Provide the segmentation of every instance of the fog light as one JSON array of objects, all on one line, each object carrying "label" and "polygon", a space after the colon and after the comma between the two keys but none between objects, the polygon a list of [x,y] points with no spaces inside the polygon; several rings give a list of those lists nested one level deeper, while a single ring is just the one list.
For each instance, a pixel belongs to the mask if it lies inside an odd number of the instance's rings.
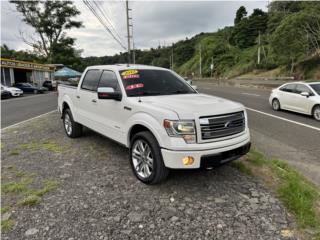
[{"label": "fog light", "polygon": [[188,157],[184,157],[182,160],[184,165],[192,165],[194,162],[194,158],[191,156],[186,156]]}]

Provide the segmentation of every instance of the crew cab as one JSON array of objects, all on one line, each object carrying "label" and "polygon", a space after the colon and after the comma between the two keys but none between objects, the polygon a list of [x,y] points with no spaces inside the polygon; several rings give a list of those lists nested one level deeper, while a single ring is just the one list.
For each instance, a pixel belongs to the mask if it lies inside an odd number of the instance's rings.
[{"label": "crew cab", "polygon": [[166,179],[171,169],[186,169],[211,168],[236,159],[248,152],[250,148],[250,137],[246,111],[243,105],[221,98],[199,93],[190,86],[181,76],[170,70],[152,66],[119,64],[118,65],[89,66],[84,72],[77,87],[58,85],[58,109],[61,114],[65,131],[70,138],[81,137],[83,125],[129,148],[129,159],[134,174],[142,182],[148,184],[155,184]]}]

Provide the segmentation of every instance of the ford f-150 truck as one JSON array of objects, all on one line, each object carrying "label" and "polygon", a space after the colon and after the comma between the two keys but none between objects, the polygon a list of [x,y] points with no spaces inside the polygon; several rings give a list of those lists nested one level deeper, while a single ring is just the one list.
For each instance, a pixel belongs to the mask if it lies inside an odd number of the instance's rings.
[{"label": "ford f-150 truck", "polygon": [[74,138],[81,136],[83,125],[129,148],[129,159],[134,174],[142,183],[153,184],[163,181],[168,175],[170,169],[186,169],[211,168],[236,159],[248,152],[250,148],[250,137],[246,111],[243,105],[221,98],[199,93],[190,86],[182,77],[170,70],[152,66],[119,64],[115,65],[93,66],[87,68],[83,74],[77,87],[58,85],[58,109],[61,114],[65,131],[69,137]]}]

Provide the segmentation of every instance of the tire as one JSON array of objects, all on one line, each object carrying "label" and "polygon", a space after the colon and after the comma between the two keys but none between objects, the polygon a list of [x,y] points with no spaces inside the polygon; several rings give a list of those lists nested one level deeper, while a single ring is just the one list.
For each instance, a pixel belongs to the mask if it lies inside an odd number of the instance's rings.
[{"label": "tire", "polygon": [[34,94],[38,94],[38,90],[34,90],[34,92],[33,90]]},{"label": "tire", "polygon": [[65,131],[68,137],[72,138],[76,138],[81,136],[82,134],[82,125],[74,121],[72,114],[70,110],[71,109],[65,109],[63,113],[63,123]]},{"label": "tire", "polygon": [[168,177],[169,171],[165,166],[163,160],[159,144],[155,138],[151,133],[147,131],[143,131],[138,133],[134,135],[131,141],[129,158],[132,169],[135,176],[142,182],[146,184],[155,184],[159,183],[163,181]]},{"label": "tire", "polygon": [[314,119],[318,121],[320,121],[320,105],[316,105],[313,109],[312,114]]},{"label": "tire", "polygon": [[277,111],[281,110],[281,106],[279,100],[276,98],[272,100],[272,106],[273,110]]}]

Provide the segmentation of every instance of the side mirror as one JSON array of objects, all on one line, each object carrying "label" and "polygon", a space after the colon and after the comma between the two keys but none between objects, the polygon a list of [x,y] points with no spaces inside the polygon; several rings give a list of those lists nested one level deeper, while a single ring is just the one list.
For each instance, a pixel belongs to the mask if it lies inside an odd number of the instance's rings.
[{"label": "side mirror", "polygon": [[198,89],[196,85],[192,85],[192,87],[195,91],[196,90]]},{"label": "side mirror", "polygon": [[121,101],[122,97],[122,96],[121,92],[116,92],[113,88],[109,87],[100,87],[97,89],[98,99],[112,99],[117,101]]},{"label": "side mirror", "polygon": [[300,95],[305,97],[309,97],[311,95],[307,92],[301,92]]}]

